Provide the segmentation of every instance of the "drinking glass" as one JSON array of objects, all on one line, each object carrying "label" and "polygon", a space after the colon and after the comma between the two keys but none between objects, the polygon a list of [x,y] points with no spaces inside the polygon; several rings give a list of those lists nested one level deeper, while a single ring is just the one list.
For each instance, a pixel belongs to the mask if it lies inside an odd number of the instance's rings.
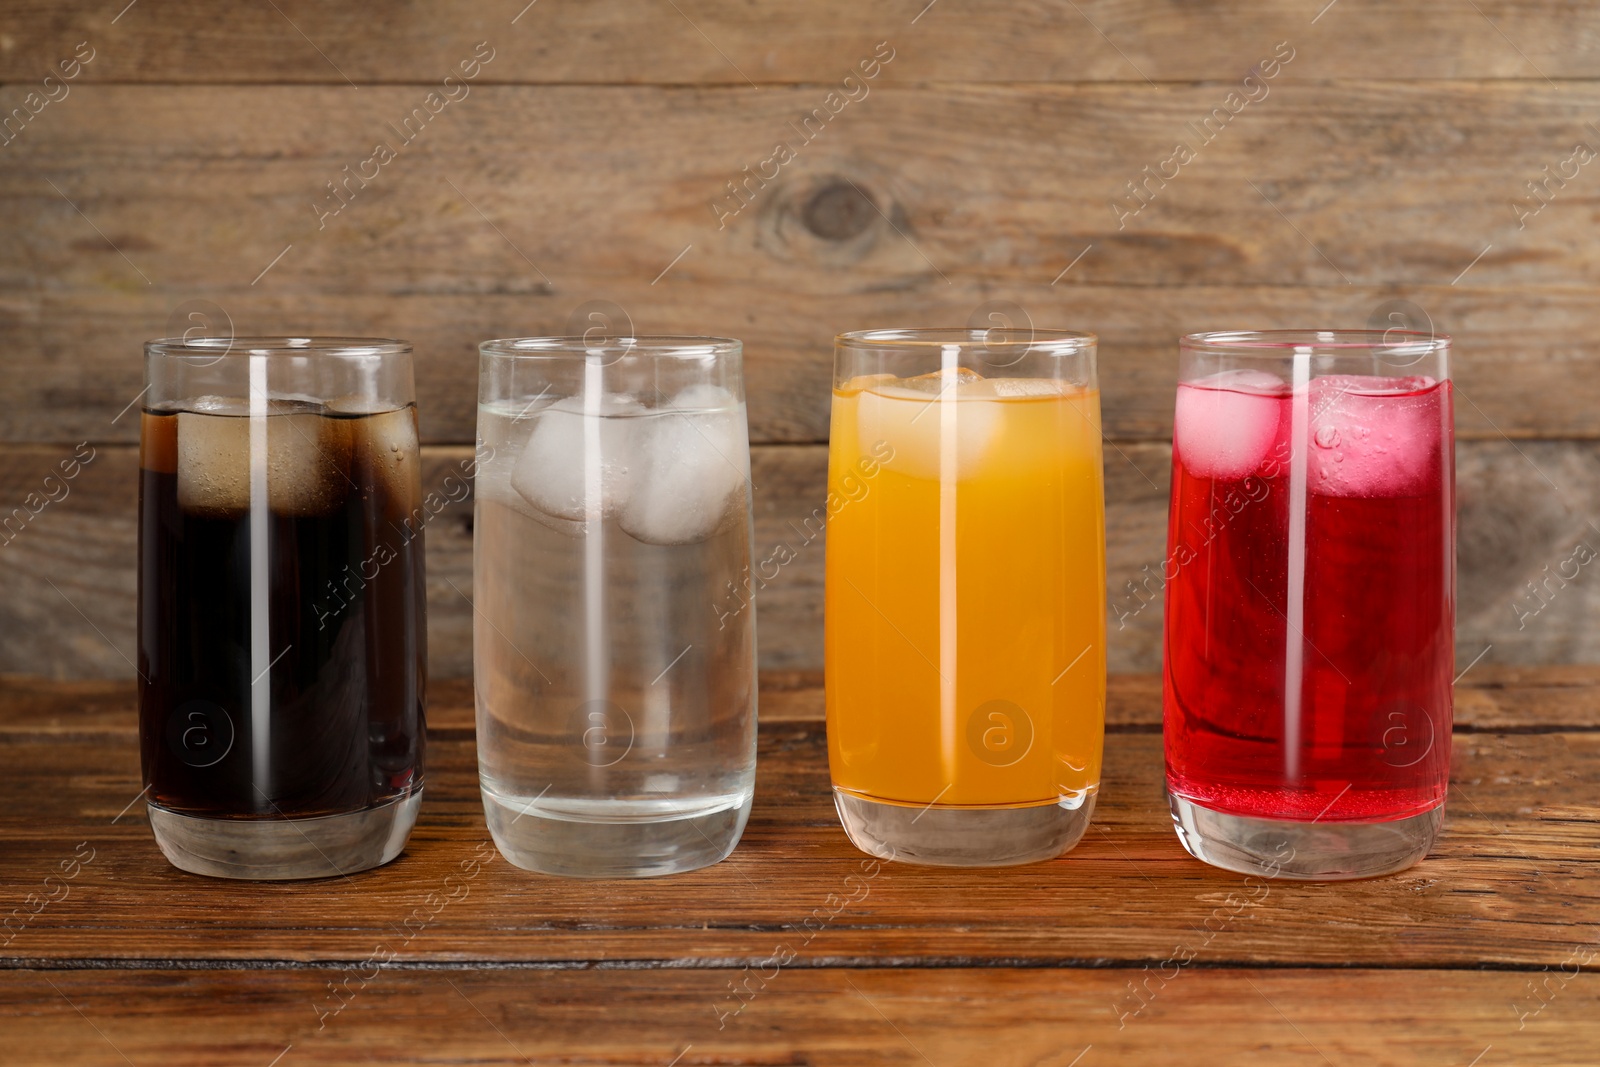
[{"label": "drinking glass", "polygon": [[1455,552],[1453,429],[1448,337],[1394,330],[1236,332],[1191,335],[1182,339],[1176,405],[1165,602],[1164,704],[1167,787],[1179,839],[1195,857],[1229,870],[1315,880],[1367,877],[1404,869],[1427,854],[1441,822],[1448,779],[1452,720]]},{"label": "drinking glass", "polygon": [[163,854],[183,871],[229,878],[294,879],[347,874],[389,862],[403,849],[421,803],[424,747],[425,601],[418,439],[410,345],[402,341],[356,338],[250,337],[157,340],[145,344],[147,390],[141,415],[138,658],[142,763],[150,823]]},{"label": "drinking glass", "polygon": [[753,793],[756,732],[755,626],[750,581],[753,537],[749,489],[749,454],[739,341],[712,337],[591,337],[497,339],[480,345],[479,462],[475,491],[475,670],[480,778],[489,831],[506,859],[529,870],[579,877],[647,876],[686,871],[718,862],[732,851],[746,823]]},{"label": "drinking glass", "polygon": [[1104,514],[1095,336],[1061,331],[937,329],[856,331],[837,338],[830,443],[825,599],[826,729],[836,808],[851,842],[872,855],[925,864],[959,866],[1007,865],[1046,859],[1071,849],[1087,828],[1099,782],[1104,720],[1105,665]]}]

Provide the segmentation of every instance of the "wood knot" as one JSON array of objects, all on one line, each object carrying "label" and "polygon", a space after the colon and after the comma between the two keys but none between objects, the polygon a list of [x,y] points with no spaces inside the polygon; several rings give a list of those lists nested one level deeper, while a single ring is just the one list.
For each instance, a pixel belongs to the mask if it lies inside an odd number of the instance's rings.
[{"label": "wood knot", "polygon": [[833,180],[825,183],[806,201],[801,211],[801,221],[805,228],[818,238],[831,241],[847,241],[864,233],[871,225],[878,211],[870,199],[853,183],[843,180]]},{"label": "wood knot", "polygon": [[849,177],[836,170],[809,177],[796,175],[774,191],[775,195],[760,206],[761,224],[756,230],[757,246],[785,260],[818,266],[847,267],[864,261],[894,225],[907,228],[901,209],[892,199],[869,187],[864,178]]}]

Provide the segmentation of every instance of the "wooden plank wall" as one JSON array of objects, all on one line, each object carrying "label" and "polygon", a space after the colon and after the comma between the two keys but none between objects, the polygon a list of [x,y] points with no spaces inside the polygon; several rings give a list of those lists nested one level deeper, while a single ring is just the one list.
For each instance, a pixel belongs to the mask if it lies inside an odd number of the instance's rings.
[{"label": "wooden plank wall", "polygon": [[[1600,302],[1596,298],[1600,123],[1600,10],[1589,4],[1503,0],[1395,5],[1376,0],[893,1],[619,0],[360,5],[24,0],[7,4],[0,40],[0,518],[29,509],[0,546],[0,671],[67,677],[132,676],[135,440],[141,342],[205,318],[238,331],[400,335],[416,342],[430,486],[471,451],[476,340],[557,331],[593,300],[623,307],[639,331],[731,334],[746,341],[761,555],[785,541],[799,552],[760,601],[763,664],[819,668],[821,540],[802,545],[798,523],[822,502],[831,336],[868,325],[960,325],[989,314],[1099,332],[1105,408],[1112,670],[1156,669],[1161,609],[1142,580],[1162,558],[1176,336],[1197,329],[1415,324],[1457,337],[1460,517],[1460,664],[1600,661],[1600,576],[1566,561],[1600,547]],[[470,509],[456,506],[429,530],[431,651],[436,675],[470,673]],[[734,200],[727,184],[763,170],[781,141],[794,156]],[[95,456],[69,484],[45,480],[83,441]],[[380,142],[394,153],[336,200],[328,186],[369,165]],[[1169,162],[1180,140],[1194,151],[1173,177]]]}]

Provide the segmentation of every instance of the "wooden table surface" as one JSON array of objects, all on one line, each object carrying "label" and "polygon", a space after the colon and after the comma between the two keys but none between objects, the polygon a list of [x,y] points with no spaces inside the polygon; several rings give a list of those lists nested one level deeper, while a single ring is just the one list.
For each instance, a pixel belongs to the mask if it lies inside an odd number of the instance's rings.
[{"label": "wooden table surface", "polygon": [[0,678],[0,1063],[297,1065],[391,1063],[1075,1065],[1148,1064],[1596,1064],[1600,1053],[1600,668],[1478,668],[1459,684],[1447,829],[1430,858],[1400,875],[1347,884],[1253,883],[1191,860],[1176,843],[1162,796],[1158,680],[1148,675],[1112,677],[1103,793],[1090,833],[1068,857],[1019,869],[959,871],[874,863],[848,845],[830,806],[819,680],[810,674],[765,676],[756,805],[742,843],[727,862],[689,875],[644,881],[572,882],[518,871],[493,853],[478,800],[469,685],[433,686],[427,799],[406,853],[384,869],[316,883],[256,884],[204,880],[171,869],[156,850],[142,810],[132,687],[119,683]]}]

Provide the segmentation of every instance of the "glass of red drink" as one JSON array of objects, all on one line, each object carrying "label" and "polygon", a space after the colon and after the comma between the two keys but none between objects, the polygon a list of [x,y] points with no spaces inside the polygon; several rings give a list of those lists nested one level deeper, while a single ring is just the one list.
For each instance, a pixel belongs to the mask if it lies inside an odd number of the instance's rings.
[{"label": "glass of red drink", "polygon": [[1369,877],[1406,868],[1426,855],[1441,825],[1450,758],[1455,592],[1454,447],[1448,337],[1394,330],[1234,332],[1190,335],[1181,340],[1165,587],[1164,728],[1168,794],[1179,838],[1191,855],[1228,870],[1311,880]]}]

